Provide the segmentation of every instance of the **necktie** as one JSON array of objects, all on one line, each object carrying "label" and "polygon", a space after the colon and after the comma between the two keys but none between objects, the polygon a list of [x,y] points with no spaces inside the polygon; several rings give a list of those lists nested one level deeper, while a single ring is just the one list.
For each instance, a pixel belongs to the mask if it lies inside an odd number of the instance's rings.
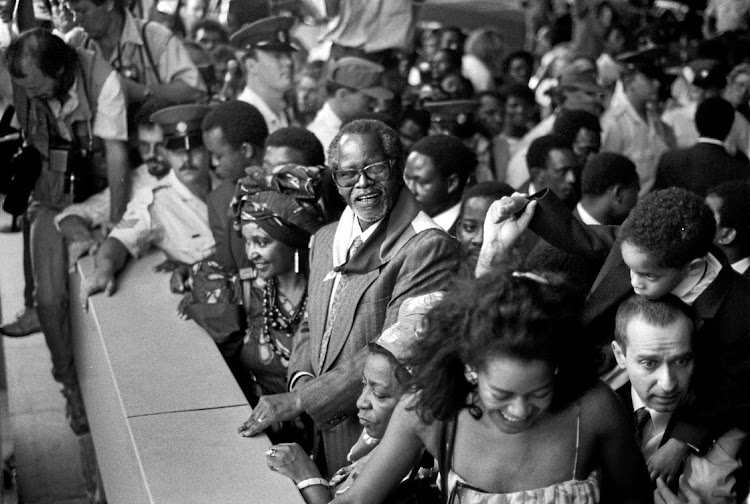
[{"label": "necktie", "polygon": [[650,414],[645,407],[641,407],[634,412],[634,423],[635,429],[634,433],[636,442],[639,448],[641,447],[643,440],[643,436],[645,428],[648,423],[651,419]]},{"label": "necktie", "polygon": [[[336,318],[343,300],[345,299],[345,292],[352,276],[342,272],[337,286],[334,295],[328,315],[319,353],[318,365],[318,369],[322,370],[333,329]],[[355,239],[349,249],[347,256],[347,262],[363,244],[362,239],[358,235]]]}]

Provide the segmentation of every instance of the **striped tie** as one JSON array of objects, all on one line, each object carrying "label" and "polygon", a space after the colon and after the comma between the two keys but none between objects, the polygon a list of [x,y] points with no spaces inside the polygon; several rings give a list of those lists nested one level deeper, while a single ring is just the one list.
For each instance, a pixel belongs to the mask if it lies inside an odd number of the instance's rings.
[{"label": "striped tie", "polygon": [[[318,365],[318,369],[322,370],[326,356],[335,321],[342,302],[345,298],[345,293],[350,280],[352,276],[342,271],[329,311],[319,353]],[[355,239],[349,249],[347,256],[347,262],[364,243],[359,235]]]}]

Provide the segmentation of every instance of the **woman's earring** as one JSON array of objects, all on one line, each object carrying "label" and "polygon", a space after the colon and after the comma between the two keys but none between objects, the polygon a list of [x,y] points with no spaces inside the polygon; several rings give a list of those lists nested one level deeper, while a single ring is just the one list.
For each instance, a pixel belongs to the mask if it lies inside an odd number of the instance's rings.
[{"label": "woman's earring", "polygon": [[294,259],[294,270],[295,274],[296,274],[300,273],[300,263],[299,250],[297,249],[295,250]]},{"label": "woman's earring", "polygon": [[476,385],[478,381],[477,373],[476,372],[474,368],[467,364],[466,366],[465,364],[465,379],[472,385]]}]

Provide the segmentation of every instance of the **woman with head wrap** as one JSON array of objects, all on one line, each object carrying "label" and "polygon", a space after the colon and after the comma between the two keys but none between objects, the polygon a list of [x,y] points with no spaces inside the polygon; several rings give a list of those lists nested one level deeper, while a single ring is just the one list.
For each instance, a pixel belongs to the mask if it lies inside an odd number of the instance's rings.
[{"label": "woman with head wrap", "polygon": [[280,393],[286,391],[286,375],[294,335],[304,315],[306,306],[308,268],[308,246],[311,237],[324,223],[323,213],[317,202],[317,190],[323,175],[320,167],[306,167],[295,165],[282,165],[269,173],[258,167],[247,168],[247,177],[239,180],[232,206],[235,218],[235,227],[245,239],[247,255],[254,265],[254,273],[249,289],[245,289],[245,304],[248,316],[248,325],[243,342],[236,355],[240,369],[240,379],[247,378],[242,388],[247,391],[249,381],[255,396]]}]

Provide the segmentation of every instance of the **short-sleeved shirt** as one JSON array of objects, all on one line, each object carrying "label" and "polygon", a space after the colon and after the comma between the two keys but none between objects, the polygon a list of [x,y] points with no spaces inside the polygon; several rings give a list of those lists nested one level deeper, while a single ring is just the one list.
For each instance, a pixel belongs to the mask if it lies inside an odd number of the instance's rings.
[{"label": "short-sleeved shirt", "polygon": [[[182,81],[192,88],[205,90],[205,86],[198,70],[180,39],[167,28],[155,22],[148,22],[134,17],[125,10],[123,26],[118,47],[112,54],[108,61],[114,68],[122,73],[126,68],[135,68],[137,72],[137,81],[148,86],[177,81]],[[101,47],[81,29],[75,28],[64,37],[71,46],[84,46],[102,55]]]},{"label": "short-sleeved shirt", "polygon": [[270,108],[262,98],[250,88],[246,86],[237,98],[240,101],[242,101],[254,106],[261,114],[265,119],[269,134],[279,129],[290,126],[290,122],[289,119],[285,113],[278,115],[270,109]]},{"label": "short-sleeved shirt", "polygon": [[[92,134],[104,140],[113,140],[128,141],[126,108],[124,94],[116,73],[112,71],[104,82],[97,100],[96,114],[92,126]],[[69,119],[80,105],[78,87],[82,85],[78,77],[69,91],[67,100],[62,105],[58,99],[47,100],[50,108],[58,122],[58,127],[61,135],[68,141],[72,140],[72,133]]]},{"label": "short-sleeved shirt", "polygon": [[195,195],[171,172],[158,184],[152,188],[143,188],[133,195],[121,220],[109,236],[121,242],[131,254],[137,257],[143,254],[152,244],[162,249],[169,258],[188,264],[192,264],[209,256],[213,251],[215,243],[208,221],[208,208],[205,202]]},{"label": "short-sleeved shirt", "polygon": [[638,114],[624,93],[615,93],[609,108],[601,118],[602,132],[602,152],[614,152],[628,157],[635,165],[640,181],[642,195],[650,191],[655,182],[656,170],[661,155],[670,149],[669,139],[664,137],[665,132],[673,136],[672,129],[658,118],[652,118],[648,122]]}]

